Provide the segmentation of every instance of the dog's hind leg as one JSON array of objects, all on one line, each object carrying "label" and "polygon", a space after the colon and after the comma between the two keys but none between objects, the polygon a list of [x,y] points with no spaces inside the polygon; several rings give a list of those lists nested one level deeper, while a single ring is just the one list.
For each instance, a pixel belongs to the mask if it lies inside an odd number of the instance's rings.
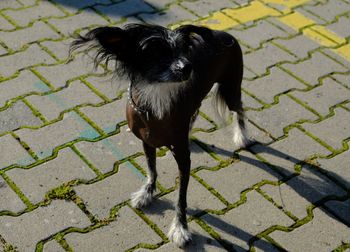
[{"label": "dog's hind leg", "polygon": [[156,181],[157,177],[156,166],[156,148],[154,148],[150,146],[143,142],[143,146],[146,157],[148,169],[148,177],[147,181],[140,189],[140,190],[136,192],[131,195],[131,203],[133,207],[140,208],[146,206],[151,202],[153,198],[153,194],[156,189]]},{"label": "dog's hind leg", "polygon": [[186,245],[191,239],[190,231],[189,233],[188,229],[186,216],[187,198],[187,191],[190,175],[190,168],[191,162],[190,157],[190,153],[187,140],[187,145],[175,145],[172,151],[179,168],[179,183],[180,181],[178,200],[176,207],[176,215],[173,220],[170,227],[168,234],[169,239],[177,245],[177,246],[182,247]]}]

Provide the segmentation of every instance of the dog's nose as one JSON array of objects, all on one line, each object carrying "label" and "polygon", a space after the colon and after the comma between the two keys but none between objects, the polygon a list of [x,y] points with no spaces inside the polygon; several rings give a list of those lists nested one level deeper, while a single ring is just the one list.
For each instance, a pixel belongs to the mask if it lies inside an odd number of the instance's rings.
[{"label": "dog's nose", "polygon": [[185,64],[184,65],[181,71],[182,71],[183,75],[187,77],[189,76],[192,70],[192,64],[189,62]]}]

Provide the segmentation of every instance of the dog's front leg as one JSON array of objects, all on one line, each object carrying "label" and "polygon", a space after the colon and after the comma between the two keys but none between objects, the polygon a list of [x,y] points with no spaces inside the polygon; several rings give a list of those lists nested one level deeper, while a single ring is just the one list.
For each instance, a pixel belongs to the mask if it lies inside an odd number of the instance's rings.
[{"label": "dog's front leg", "polygon": [[146,206],[151,202],[153,198],[153,194],[156,189],[156,181],[157,177],[156,166],[156,148],[154,148],[148,145],[144,142],[143,141],[143,146],[146,157],[148,170],[148,177],[147,181],[140,189],[140,190],[132,194],[131,199],[131,203],[133,207],[140,208]]},{"label": "dog's front leg", "polygon": [[187,191],[190,175],[190,164],[191,166],[190,153],[188,143],[186,140],[186,144],[177,145],[172,148],[172,152],[175,158],[178,165],[180,183],[178,201],[176,207],[176,215],[172,222],[168,235],[169,239],[177,245],[177,246],[182,247],[191,240],[191,236],[188,230],[186,215],[187,199]]}]

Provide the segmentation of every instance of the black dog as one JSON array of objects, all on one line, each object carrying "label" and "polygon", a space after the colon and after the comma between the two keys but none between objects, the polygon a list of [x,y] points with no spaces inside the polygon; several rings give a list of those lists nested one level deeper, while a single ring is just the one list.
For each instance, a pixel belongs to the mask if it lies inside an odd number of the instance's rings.
[{"label": "black dog", "polygon": [[132,195],[132,205],[137,208],[145,206],[151,202],[153,194],[156,188],[155,184],[157,176],[156,169],[156,147],[167,146],[172,152],[178,165],[180,181],[179,196],[176,208],[176,215],[172,223],[168,234],[169,238],[179,246],[185,245],[190,239],[190,234],[187,227],[186,212],[187,203],[186,196],[190,173],[189,133],[201,103],[216,82],[218,83],[216,95],[219,113],[223,114],[224,108],[228,107],[236,117],[233,140],[237,146],[243,147],[248,143],[245,132],[241,99],[241,84],[243,72],[242,52],[236,39],[227,33],[190,25],[181,26],[173,31],[160,26],[141,24],[126,25],[123,29],[115,27],[105,27],[97,28],[78,38],[72,43],[71,51],[83,45],[98,49],[95,59],[96,65],[103,61],[116,60],[116,74],[125,75],[130,79],[129,96],[126,112],[129,127],[134,134],[143,141],[144,151],[147,159],[149,174],[147,183],[137,192]]}]

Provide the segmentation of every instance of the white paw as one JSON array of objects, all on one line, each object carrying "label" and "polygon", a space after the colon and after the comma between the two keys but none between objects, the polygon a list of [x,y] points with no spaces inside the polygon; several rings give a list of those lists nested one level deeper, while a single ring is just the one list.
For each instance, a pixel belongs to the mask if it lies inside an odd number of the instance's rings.
[{"label": "white paw", "polygon": [[147,189],[147,184],[143,186],[142,186],[140,190],[136,192],[134,192],[131,196],[131,205],[136,208],[139,208],[144,207],[150,204],[153,198],[153,197],[152,193],[148,190]]},{"label": "white paw", "polygon": [[189,229],[184,228],[179,221],[175,218],[172,223],[168,233],[168,238],[179,247],[181,248],[185,246],[190,240],[191,242],[191,233],[187,230]]},{"label": "white paw", "polygon": [[235,145],[235,147],[239,148],[243,148],[249,145],[250,141],[247,137],[246,134],[245,130],[240,130],[242,129],[238,127],[240,126],[235,126],[234,128],[233,137],[233,141]]}]

